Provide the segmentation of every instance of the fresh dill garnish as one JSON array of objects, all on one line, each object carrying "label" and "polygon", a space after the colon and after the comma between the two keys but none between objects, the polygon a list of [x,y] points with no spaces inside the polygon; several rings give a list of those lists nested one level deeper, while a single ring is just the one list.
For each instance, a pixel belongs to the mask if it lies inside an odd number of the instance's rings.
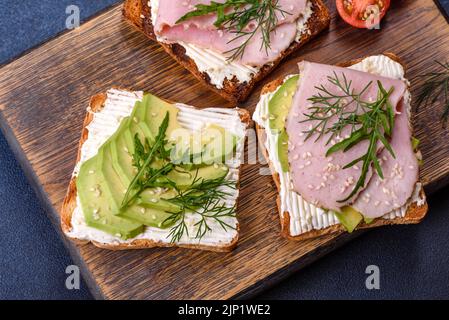
[{"label": "fresh dill garnish", "polygon": [[[151,148],[147,139],[145,139],[145,146],[144,146],[137,134],[134,139],[135,151],[133,155],[133,166],[137,168],[137,173],[131,182],[126,192],[121,205],[121,209],[127,207],[130,203],[136,199],[143,190],[150,187],[152,182],[153,182],[159,177],[166,174],[174,168],[174,165],[169,162],[163,165],[162,168],[155,169],[150,167],[150,165],[157,156],[162,160],[166,160],[170,152],[165,149],[167,143],[166,136],[166,132],[169,122],[169,113],[167,112],[164,119],[160,125],[158,133]],[[145,148],[150,151],[145,152]]]},{"label": "fresh dill garnish", "polygon": [[[342,80],[335,73],[327,79],[342,94],[334,94],[323,86],[315,87],[319,92],[307,100],[312,101],[311,112],[304,114],[307,118],[301,122],[313,121],[318,123],[306,131],[306,140],[318,133],[316,141],[327,134],[331,135],[325,144],[327,145],[347,127],[351,128],[349,136],[336,143],[327,150],[326,157],[338,151],[346,152],[363,141],[369,141],[366,153],[344,166],[343,169],[351,168],[359,162],[363,162],[360,176],[351,193],[344,199],[338,201],[345,202],[356,194],[364,186],[369,169],[373,166],[379,176],[383,179],[383,174],[378,157],[378,142],[382,143],[392,156],[396,157],[389,141],[393,132],[395,111],[389,100],[394,88],[386,91],[379,80],[377,82],[378,90],[377,99],[372,102],[362,100],[362,95],[372,86],[372,82],[368,83],[360,92],[355,92],[352,87],[352,81],[348,81],[343,72]],[[330,124],[335,118],[336,121]]]},{"label": "fresh dill garnish", "polygon": [[444,63],[444,64],[438,61],[434,61],[441,67],[442,70],[425,74],[420,77],[425,78],[423,86],[422,86],[417,98],[417,107],[418,111],[421,106],[426,106],[430,104],[434,104],[442,95],[444,98],[443,112],[441,118],[443,122],[443,125],[445,125],[449,117],[449,62]]},{"label": "fresh dill garnish", "polygon": [[[268,55],[268,50],[271,49],[271,40],[270,35],[275,29],[278,23],[278,14],[284,16],[291,13],[284,11],[278,4],[279,0],[228,0],[222,3],[212,1],[209,5],[201,4],[197,4],[194,11],[189,12],[179,19],[176,23],[180,23],[192,18],[216,13],[217,17],[214,25],[217,27],[235,34],[235,37],[227,43],[231,43],[243,39],[243,42],[239,45],[224,54],[230,54],[227,60],[235,60],[242,57],[250,41],[260,32],[262,42],[260,50],[264,50]],[[248,28],[249,24],[255,22],[255,28]]]},{"label": "fresh dill garnish", "polygon": [[180,240],[184,234],[188,235],[188,227],[186,223],[186,213],[194,213],[200,215],[200,220],[193,225],[197,228],[195,239],[201,240],[207,232],[212,230],[209,224],[210,220],[217,222],[225,231],[236,228],[223,221],[227,217],[235,217],[235,207],[229,207],[222,201],[225,197],[230,195],[230,193],[222,190],[224,186],[235,190],[235,182],[228,180],[224,177],[215,179],[206,179],[198,177],[198,170],[190,186],[185,189],[179,189],[173,184],[173,188],[178,192],[177,196],[173,198],[164,200],[174,203],[181,208],[176,212],[171,212],[169,217],[162,224],[175,224],[170,230],[168,237],[172,243]]}]

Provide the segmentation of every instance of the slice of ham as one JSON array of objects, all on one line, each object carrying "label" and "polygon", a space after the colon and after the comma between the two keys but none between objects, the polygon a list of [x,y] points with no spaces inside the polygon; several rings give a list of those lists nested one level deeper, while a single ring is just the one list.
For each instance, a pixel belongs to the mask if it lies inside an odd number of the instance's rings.
[{"label": "slice of ham", "polygon": [[417,158],[413,150],[411,139],[411,131],[409,127],[409,118],[404,103],[400,102],[400,109],[401,113],[397,115],[391,141],[391,145],[395,153],[395,159],[386,149],[381,153],[380,158],[382,161],[383,180],[377,175],[373,176],[367,187],[359,196],[353,205],[353,207],[367,217],[372,218],[377,218],[383,216],[388,213],[405,205],[413,193],[418,180],[419,170],[419,166]]},{"label": "slice of ham", "polygon": [[[159,5],[157,11],[157,15],[153,22],[156,35],[165,42],[174,43],[187,43],[195,45],[201,48],[213,50],[227,56],[232,55],[232,50],[240,46],[248,37],[240,37],[238,40],[230,41],[236,38],[236,34],[232,32],[218,29],[214,25],[216,18],[215,14],[192,18],[179,24],[175,23],[185,14],[195,9],[195,5],[200,4],[210,4],[211,0],[199,0],[181,1],[174,3],[169,0],[159,0]],[[237,60],[243,64],[258,67],[262,66],[277,59],[282,52],[289,47],[295,39],[297,31],[296,20],[305,12],[307,0],[279,0],[278,5],[281,9],[292,14],[283,14],[278,13],[278,25],[271,35],[270,49],[265,50],[262,43],[262,36],[261,31],[257,33],[250,39],[243,56]],[[250,23],[248,29],[254,29],[255,25]],[[218,2],[224,2],[224,0],[219,0]]]},{"label": "slice of ham", "polygon": [[[322,208],[339,211],[341,207],[353,203],[357,195],[345,202],[339,202],[349,196],[361,174],[361,162],[351,168],[343,169],[344,166],[365,154],[368,147],[367,140],[359,143],[346,152],[337,152],[326,158],[326,151],[335,143],[349,136],[350,128],[343,130],[340,137],[335,138],[330,144],[326,144],[329,136],[325,135],[316,141],[318,135],[314,135],[308,139],[304,133],[316,124],[312,121],[300,122],[308,118],[304,115],[310,113],[311,103],[308,99],[320,92],[316,87],[322,85],[333,94],[343,94],[339,89],[328,81],[328,77],[336,74],[341,80],[344,73],[347,80],[352,82],[352,87],[355,92],[360,92],[372,81],[371,87],[361,96],[364,101],[376,100],[378,92],[377,81],[380,81],[387,91],[393,86],[394,90],[390,97],[390,102],[395,108],[401,100],[406,89],[405,83],[399,80],[387,78],[372,74],[344,68],[307,62],[302,62],[300,66],[300,78],[286,125],[287,132],[289,136],[289,152],[288,156],[293,187],[305,200]],[[365,181],[365,187],[368,183],[372,175],[372,170],[370,170]],[[336,121],[336,117],[332,117],[328,124],[329,127]],[[377,150],[381,151],[383,145],[379,144]],[[353,104],[346,108],[355,108]]]}]

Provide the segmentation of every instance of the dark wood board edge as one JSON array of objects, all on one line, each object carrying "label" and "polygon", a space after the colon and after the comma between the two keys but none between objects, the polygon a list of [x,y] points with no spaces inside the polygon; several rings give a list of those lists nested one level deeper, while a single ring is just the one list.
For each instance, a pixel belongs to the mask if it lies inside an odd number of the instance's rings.
[{"label": "dark wood board edge", "polygon": [[0,129],[20,166],[44,209],[48,217],[74,262],[80,269],[81,273],[90,293],[98,300],[105,300],[106,298],[102,292],[81,256],[77,245],[67,239],[64,235],[60,227],[60,215],[50,202],[48,197],[42,187],[37,176],[33,170],[31,164],[28,160],[12,131],[4,118],[2,111],[0,109]]}]

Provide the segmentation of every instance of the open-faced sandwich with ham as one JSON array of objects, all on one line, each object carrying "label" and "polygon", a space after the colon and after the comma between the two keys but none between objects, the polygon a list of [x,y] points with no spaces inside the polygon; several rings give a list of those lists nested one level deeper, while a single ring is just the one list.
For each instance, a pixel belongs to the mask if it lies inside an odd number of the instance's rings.
[{"label": "open-faced sandwich with ham", "polygon": [[246,131],[251,118],[246,110],[214,108],[199,109],[179,103],[171,103],[150,94],[113,89],[93,97],[84,122],[77,161],[63,206],[61,218],[62,229],[69,238],[80,243],[90,242],[100,247],[115,250],[148,248],[158,246],[175,246],[216,251],[230,251],[237,245],[239,227],[236,214],[241,160]]},{"label": "open-faced sandwich with ham", "polygon": [[175,59],[209,87],[230,101],[241,101],[245,99],[257,82],[264,78],[284,58],[297,50],[329,25],[330,17],[328,10],[321,0],[254,0],[242,1],[220,0],[213,1],[207,0],[126,0],[124,7],[124,17],[151,39],[156,41]]},{"label": "open-faced sandwich with ham", "polygon": [[326,65],[304,61],[299,64],[299,73],[270,83],[264,88],[253,118],[257,124],[258,138],[270,166],[279,193],[278,205],[283,235],[291,239],[299,240],[316,237],[326,234],[391,224],[419,223],[427,213],[427,203],[419,176],[421,157],[418,147],[418,140],[414,137],[410,122],[411,98],[405,74],[405,69],[399,58],[391,53],[367,57],[337,66]]}]

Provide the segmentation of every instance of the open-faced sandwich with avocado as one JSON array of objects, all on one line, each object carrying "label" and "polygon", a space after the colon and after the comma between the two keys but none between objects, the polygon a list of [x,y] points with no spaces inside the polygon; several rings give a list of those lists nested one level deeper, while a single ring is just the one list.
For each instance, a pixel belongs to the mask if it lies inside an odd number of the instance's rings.
[{"label": "open-faced sandwich with avocado", "polygon": [[93,97],[85,120],[80,143],[77,162],[62,210],[62,229],[69,238],[81,242],[91,242],[97,246],[113,250],[146,248],[158,246],[177,246],[216,251],[230,251],[237,243],[239,226],[236,215],[240,164],[243,152],[246,129],[251,119],[246,110],[215,108],[199,109],[179,103],[171,103],[150,94],[112,89],[105,93]]},{"label": "open-faced sandwich with avocado", "polygon": [[410,118],[411,108],[411,98],[405,74],[405,67],[393,53],[367,57],[337,66],[324,65],[305,61],[299,63],[299,73],[270,83],[264,88],[253,118],[257,124],[258,137],[269,163],[279,193],[278,205],[283,235],[291,239],[300,240],[328,234],[384,225],[418,223],[423,219],[427,211],[426,199],[419,177],[421,157],[418,147],[418,141],[413,135]]}]

